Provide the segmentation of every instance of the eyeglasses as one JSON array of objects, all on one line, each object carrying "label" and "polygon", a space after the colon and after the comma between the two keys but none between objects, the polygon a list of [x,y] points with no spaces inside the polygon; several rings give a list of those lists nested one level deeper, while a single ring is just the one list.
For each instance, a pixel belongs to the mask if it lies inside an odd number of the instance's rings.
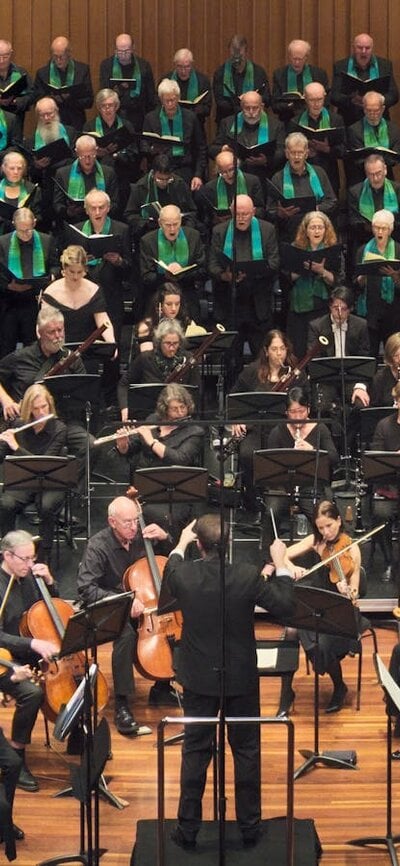
[{"label": "eyeglasses", "polygon": [[127,527],[135,525],[138,523],[138,518],[126,519],[122,519],[118,517],[115,517],[122,526]]},{"label": "eyeglasses", "polygon": [[170,341],[164,340],[163,342],[162,340],[162,345],[171,348],[175,348],[179,347],[180,343],[179,341]]},{"label": "eyeglasses", "polygon": [[31,556],[23,557],[17,554],[13,551],[9,552],[15,557],[22,561],[22,562],[26,564],[30,563],[34,563],[38,560],[36,556]]}]

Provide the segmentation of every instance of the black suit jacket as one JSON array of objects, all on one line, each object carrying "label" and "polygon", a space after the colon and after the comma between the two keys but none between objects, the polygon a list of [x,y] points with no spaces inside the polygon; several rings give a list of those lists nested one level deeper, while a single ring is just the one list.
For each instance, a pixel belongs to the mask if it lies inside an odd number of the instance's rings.
[{"label": "black suit jacket", "polygon": [[[212,102],[212,96],[211,83],[209,77],[196,69],[194,69],[198,84],[198,93],[199,95],[208,91],[207,95],[194,107],[188,106],[184,106],[194,113],[203,126],[211,112]],[[181,97],[183,100],[187,99],[187,94],[189,79],[183,82],[177,75],[177,83],[180,89]],[[172,79],[173,70],[172,70],[164,76],[161,76],[160,81],[164,78]]]},{"label": "black suit jacket", "polygon": [[[144,286],[151,288],[155,288],[159,283],[163,283],[169,277],[163,273],[159,273],[154,259],[159,259],[158,242],[158,229],[148,233],[141,238],[140,245],[140,268],[141,276]],[[205,249],[198,231],[188,226],[182,227],[188,243],[189,251],[188,265],[197,264],[198,268],[179,278],[179,285],[183,288],[192,286],[194,282],[202,279],[205,275],[206,258]]]},{"label": "black suit jacket", "polygon": [[[54,190],[53,205],[55,213],[58,219],[76,224],[86,218],[86,214],[82,203],[76,204],[72,202],[67,195],[68,184],[71,171],[71,165],[67,165],[57,170],[55,177]],[[111,202],[110,216],[117,216],[119,200],[118,184],[115,172],[111,167],[104,165],[102,168],[104,174],[105,186],[105,191],[110,196]],[[95,187],[95,174],[94,172],[86,177],[88,177],[86,188],[86,193]]]},{"label": "black suit jacket", "polygon": [[[203,130],[196,116],[188,109],[182,107],[182,121],[184,154],[180,156],[174,156],[169,146],[157,141],[155,145],[146,140],[142,144],[143,152],[152,156],[162,151],[168,152],[170,156],[171,168],[180,174],[189,183],[193,176],[203,178],[206,168],[206,148]],[[148,113],[145,117],[143,123],[143,131],[154,132],[161,136],[160,107]]]},{"label": "black suit jacket", "polygon": [[144,59],[137,56],[135,58],[139,65],[141,74],[141,91],[139,95],[134,97],[130,97],[129,88],[117,84],[113,86],[110,82],[112,77],[112,71],[114,56],[102,60],[100,67],[100,88],[110,88],[116,91],[120,99],[120,116],[131,121],[138,132],[142,129],[144,116],[155,107],[157,101],[156,97],[153,72],[150,63]]},{"label": "black suit jacket", "polygon": [[91,108],[93,101],[93,90],[89,66],[85,63],[74,60],[75,68],[74,81],[74,85],[79,85],[79,95],[72,95],[65,99],[49,86],[50,67],[49,63],[37,70],[34,83],[35,99],[36,101],[44,96],[52,96],[57,102],[62,123],[67,124],[73,127],[77,130],[82,130],[86,117],[85,109]]},{"label": "black suit jacket", "polygon": [[[348,327],[345,340],[345,352],[346,356],[360,356],[369,357],[370,351],[369,338],[367,324],[363,318],[350,314],[348,321]],[[335,345],[330,314],[327,314],[314,320],[309,324],[308,337],[307,343],[309,348],[317,341],[320,336],[325,336],[328,340],[328,346],[321,346],[319,357],[335,357]]]},{"label": "black suit jacket", "polygon": [[[343,87],[343,78],[342,73],[347,71],[349,58],[347,57],[334,63],[332,85],[330,96],[331,103],[337,107],[344,120],[346,126],[350,126],[363,116],[363,110],[362,106],[352,105],[351,96],[345,93]],[[381,57],[376,57],[380,77],[390,76],[388,91],[384,94],[386,110],[385,116],[389,117],[388,109],[398,102],[399,96],[398,89],[393,74],[392,61]],[[369,71],[365,77],[369,78]],[[374,89],[372,85],[370,89]]]},{"label": "black suit jacket", "polygon": [[[287,123],[294,115],[298,110],[299,103],[296,99],[293,104],[289,104],[281,97],[288,91],[287,80],[288,65],[283,66],[273,71],[272,100],[272,109],[278,116],[283,123]],[[310,65],[310,70],[313,82],[322,83],[327,93],[329,89],[329,83],[326,71],[316,66]],[[302,75],[297,76],[298,86],[298,92],[303,93],[304,85],[302,87]]]},{"label": "black suit jacket", "polygon": [[[183,614],[183,629],[180,644],[177,677],[184,687],[200,694],[218,695],[220,687],[220,564],[218,556],[193,562],[183,562],[179,554],[171,554],[164,572],[164,582]],[[275,576],[266,581],[255,566],[243,563],[235,567],[227,563],[225,567],[226,609],[226,695],[246,694],[257,688],[258,675],[256,659],[256,645],[254,633],[254,608],[257,603],[281,619],[291,614],[293,606],[293,582],[287,573],[279,577]]]},{"label": "black suit jacket", "polygon": [[[217,125],[220,123],[221,119],[230,115],[234,112],[241,110],[240,102],[235,93],[239,96],[243,94],[243,86],[245,75],[245,69],[243,73],[233,71],[233,75],[235,92],[228,96],[224,95],[224,73],[225,63],[218,67],[213,76],[212,86],[214,98],[216,105],[216,121]],[[253,90],[257,90],[261,95],[266,108],[270,105],[271,99],[270,89],[267,74],[263,67],[253,62],[254,72],[254,83]]]},{"label": "black suit jacket", "polygon": [[[54,273],[58,266],[54,238],[50,235],[39,232],[41,242],[44,254],[45,264],[47,274]],[[13,231],[0,237],[0,263],[8,268],[8,258],[11,239]],[[22,294],[19,294],[7,289],[7,279],[1,276],[0,281],[0,287],[2,291],[6,293],[8,300],[18,301],[18,299],[32,297],[32,293],[28,291]],[[27,278],[27,283],[30,281]]]}]

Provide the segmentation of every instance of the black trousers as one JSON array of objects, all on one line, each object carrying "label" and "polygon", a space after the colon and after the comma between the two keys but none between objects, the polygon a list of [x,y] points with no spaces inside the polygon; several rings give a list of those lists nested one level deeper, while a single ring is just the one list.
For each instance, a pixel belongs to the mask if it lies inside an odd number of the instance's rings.
[{"label": "black trousers", "polygon": [[[235,782],[235,805],[237,818],[241,832],[250,832],[256,829],[261,819],[260,731],[258,725],[253,724],[228,725],[228,740],[233,754]],[[212,746],[215,729],[213,725],[186,725],[182,753],[181,776],[181,791],[178,812],[178,821],[184,835],[188,840],[194,840],[199,829],[202,817],[202,798],[205,788],[207,771],[212,755]],[[219,697],[201,695],[184,688],[183,697],[184,715],[188,717],[199,717],[216,716],[219,708]],[[259,716],[260,711],[259,698],[258,687],[253,691],[243,695],[226,696],[226,716]]]},{"label": "black trousers", "polygon": [[135,689],[134,681],[133,664],[137,639],[136,631],[129,620],[119,637],[113,642],[112,659],[112,670],[114,689],[114,695],[124,696],[128,699],[133,696]]},{"label": "black trousers", "polygon": [[39,686],[26,680],[22,682],[15,682],[11,680],[12,672],[3,674],[0,678],[0,690],[14,698],[16,702],[16,707],[13,718],[12,724],[11,739],[18,743],[28,744],[31,740],[31,733],[34,725],[41,705],[43,701],[43,692]]},{"label": "black trousers", "polygon": [[1,728],[0,729],[0,767],[1,771],[0,794],[0,833],[5,843],[5,851],[6,855],[9,860],[15,859],[16,855],[15,841],[13,833],[13,823],[12,816],[14,796],[17,782],[22,764],[22,759],[9,744]]},{"label": "black trousers", "polygon": [[39,532],[41,539],[40,547],[42,551],[51,551],[54,534],[55,518],[60,511],[64,502],[65,495],[64,491],[44,491],[41,497],[36,493],[28,490],[15,490],[10,492],[6,491],[1,495],[0,506],[0,523],[3,536],[9,532],[15,530],[17,516],[29,504],[34,502],[38,508],[39,516]]}]

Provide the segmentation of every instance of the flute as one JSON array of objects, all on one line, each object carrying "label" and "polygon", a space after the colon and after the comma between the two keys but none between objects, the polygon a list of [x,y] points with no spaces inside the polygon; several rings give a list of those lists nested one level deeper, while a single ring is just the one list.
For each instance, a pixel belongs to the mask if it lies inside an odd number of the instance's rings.
[{"label": "flute", "polygon": [[128,437],[134,435],[136,432],[136,428],[132,428],[128,430],[116,432],[112,434],[107,435],[94,440],[93,445],[96,446],[102,445],[109,442],[114,441],[119,438]]},{"label": "flute", "polygon": [[6,432],[9,430],[15,435],[16,435],[30,428],[42,423],[44,424],[48,421],[54,417],[54,413],[50,413],[37,419],[27,423],[19,427],[15,428],[9,428],[2,432]]}]

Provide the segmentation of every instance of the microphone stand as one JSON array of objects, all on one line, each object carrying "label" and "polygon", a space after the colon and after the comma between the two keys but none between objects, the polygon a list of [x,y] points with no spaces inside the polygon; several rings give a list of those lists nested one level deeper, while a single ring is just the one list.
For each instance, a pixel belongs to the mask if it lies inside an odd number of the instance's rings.
[{"label": "microphone stand", "polygon": [[317,503],[318,491],[318,480],[319,472],[320,452],[321,428],[322,395],[318,384],[317,383],[317,432],[316,456],[313,486],[313,506],[315,507]]}]

